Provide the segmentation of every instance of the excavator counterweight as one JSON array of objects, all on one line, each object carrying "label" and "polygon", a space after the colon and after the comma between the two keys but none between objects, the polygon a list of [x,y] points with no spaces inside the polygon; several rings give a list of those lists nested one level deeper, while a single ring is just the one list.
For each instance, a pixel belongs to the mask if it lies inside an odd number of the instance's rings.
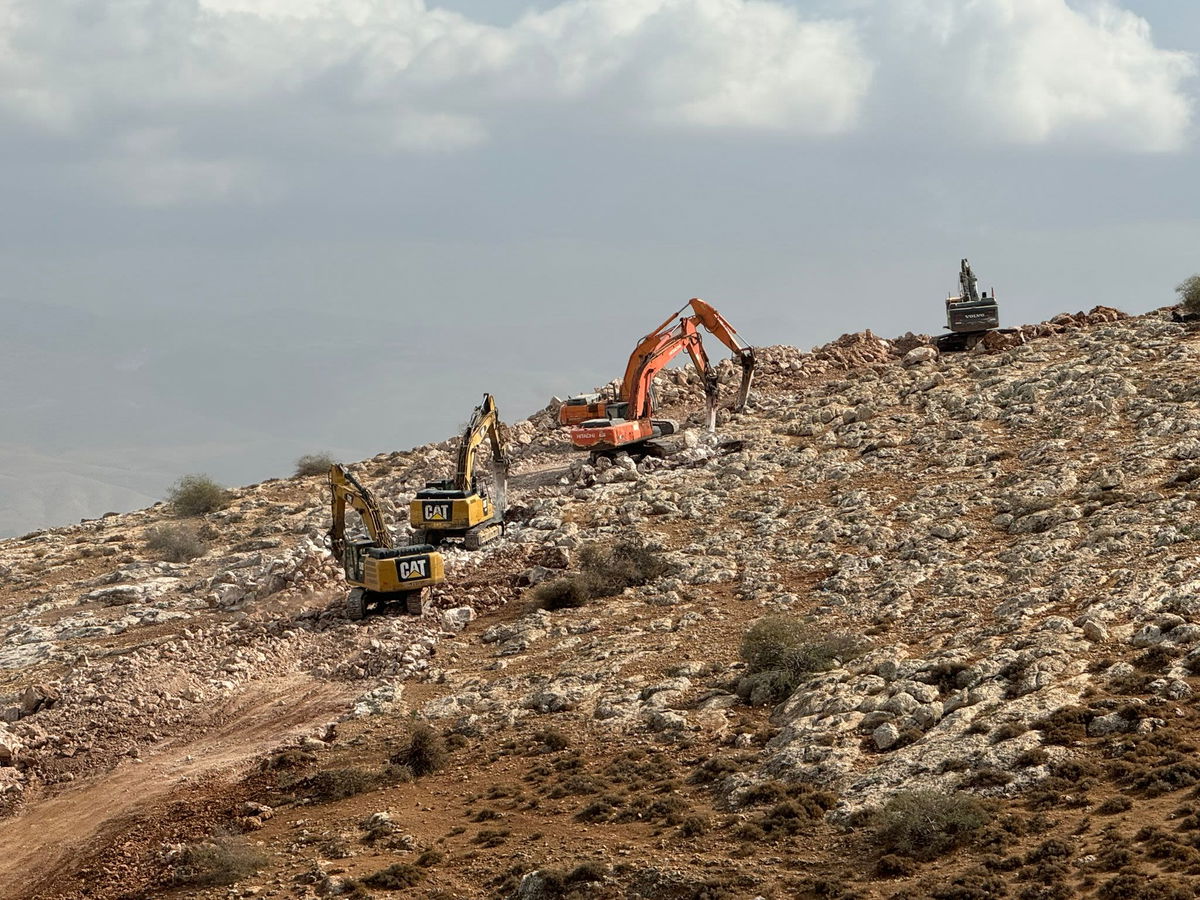
[{"label": "excavator counterweight", "polygon": [[[507,447],[502,435],[495,401],[491,394],[485,394],[482,402],[474,411],[461,437],[453,479],[427,483],[425,488],[418,491],[410,504],[410,523],[416,532],[415,538],[435,545],[445,538],[462,538],[465,549],[474,550],[502,534],[507,491],[508,461]],[[476,457],[478,449],[485,439],[490,441],[492,452],[493,496],[489,497],[475,474]]]}]

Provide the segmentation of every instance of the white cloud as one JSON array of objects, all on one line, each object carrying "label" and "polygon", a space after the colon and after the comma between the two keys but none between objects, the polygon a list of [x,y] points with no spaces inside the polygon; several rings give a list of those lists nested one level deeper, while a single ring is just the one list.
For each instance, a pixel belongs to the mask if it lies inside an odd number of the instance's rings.
[{"label": "white cloud", "polygon": [[1197,71],[1192,55],[1155,46],[1148,22],[1106,0],[1069,4],[1063,0],[889,0],[872,5],[870,46],[881,60],[879,108],[899,112],[886,119],[890,127],[923,128],[959,143],[1034,144],[1064,142],[1138,151],[1163,151],[1179,149],[1189,138],[1194,104],[1187,85]]},{"label": "white cloud", "polygon": [[498,127],[531,112],[579,123],[594,115],[618,128],[726,128],[829,135],[853,127],[872,72],[848,22],[804,21],[795,11],[773,0],[572,0],[499,29],[414,0],[63,0],[0,0],[0,120],[79,142],[96,141],[117,154],[126,141],[111,131],[172,128],[190,157],[171,156],[163,169],[167,183],[190,170],[222,192],[234,185],[224,165],[205,166],[205,152],[217,163],[261,141],[294,154],[456,150],[481,143]]},{"label": "white cloud", "polygon": [[1184,87],[1196,68],[1190,56],[1155,47],[1146,22],[1106,1],[1077,6],[1050,0],[828,0],[841,13],[816,19],[782,0],[568,0],[499,28],[412,0],[0,0],[0,135],[36,135],[67,143],[135,203],[168,204],[259,194],[271,171],[298,157],[351,164],[357,156],[458,151],[535,120],[559,130],[770,133],[800,138],[841,135],[860,128],[919,131],[935,141],[1011,143],[1084,142],[1130,150],[1168,150],[1181,146],[1189,132],[1193,104]]}]

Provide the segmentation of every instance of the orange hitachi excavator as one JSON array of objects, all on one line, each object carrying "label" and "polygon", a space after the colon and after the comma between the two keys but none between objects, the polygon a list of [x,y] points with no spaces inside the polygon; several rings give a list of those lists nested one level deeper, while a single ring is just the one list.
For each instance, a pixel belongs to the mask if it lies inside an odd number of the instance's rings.
[{"label": "orange hitachi excavator", "polygon": [[[687,351],[703,384],[706,400],[706,423],[710,431],[715,427],[718,381],[705,352],[698,327],[703,326],[736,354],[744,373],[734,410],[744,409],[752,382],[755,360],[753,349],[743,342],[729,323],[710,305],[694,297],[689,303],[692,315],[679,317],[687,306],[680,309],[639,342],[628,362],[616,401],[604,401],[589,396],[580,404],[592,414],[586,420],[576,422],[570,433],[574,447],[591,450],[594,455],[622,450],[660,455],[663,449],[652,443],[652,439],[675,433],[676,425],[669,420],[653,418],[653,380],[679,353]],[[567,402],[560,411],[560,421],[567,425],[574,416]]]}]

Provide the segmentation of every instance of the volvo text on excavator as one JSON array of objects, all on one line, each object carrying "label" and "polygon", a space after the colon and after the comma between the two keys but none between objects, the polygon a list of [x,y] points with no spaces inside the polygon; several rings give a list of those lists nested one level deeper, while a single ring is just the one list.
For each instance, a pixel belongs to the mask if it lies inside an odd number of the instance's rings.
[{"label": "volvo text on excavator", "polygon": [[743,342],[729,323],[710,305],[694,297],[689,303],[693,314],[680,316],[687,306],[676,312],[654,331],[641,340],[630,357],[617,400],[604,402],[603,414],[578,423],[570,432],[574,447],[592,451],[593,455],[610,454],[620,450],[647,455],[662,455],[665,450],[652,439],[674,433],[678,427],[670,420],[653,418],[653,383],[655,376],[681,352],[687,351],[702,382],[706,400],[706,424],[710,431],[714,429],[719,386],[717,376],[708,361],[699,332],[701,325],[733,351],[742,366],[742,382],[734,409],[740,411],[745,406],[753,378],[755,358],[753,349]]},{"label": "volvo text on excavator", "polygon": [[[368,490],[352,475],[336,462],[330,467],[329,477],[333,522],[328,534],[331,550],[343,566],[347,582],[351,585],[346,607],[348,617],[355,620],[363,618],[371,606],[403,601],[406,612],[419,616],[423,611],[422,599],[425,588],[444,581],[444,560],[432,545],[424,544],[396,547],[376,501]],[[348,505],[358,512],[369,535],[368,539],[348,540],[345,527],[346,509]]]},{"label": "volvo text on excavator", "polygon": [[958,296],[949,296],[946,300],[947,326],[950,333],[937,336],[936,343],[939,350],[945,352],[969,350],[975,347],[986,333],[999,327],[998,309],[994,288],[990,297],[985,290],[981,296],[977,288],[977,280],[967,259],[962,259],[959,277],[960,292]]},{"label": "volvo text on excavator", "polygon": [[[485,394],[482,402],[474,411],[460,440],[454,478],[447,480],[427,483],[425,488],[418,491],[410,506],[410,522],[416,533],[413,540],[437,545],[444,538],[461,537],[466,550],[475,550],[502,534],[506,502],[508,467],[508,455],[494,399],[491,394]],[[476,452],[485,439],[490,441],[492,452],[493,497],[489,497],[475,472]]]}]

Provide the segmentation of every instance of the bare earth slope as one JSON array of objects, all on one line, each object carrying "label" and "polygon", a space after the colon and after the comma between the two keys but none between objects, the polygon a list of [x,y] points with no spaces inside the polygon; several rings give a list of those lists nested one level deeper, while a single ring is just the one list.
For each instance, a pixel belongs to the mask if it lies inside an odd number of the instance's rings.
[{"label": "bare earth slope", "polygon": [[[1200,524],[1196,512],[1200,467],[1200,337],[1160,312],[1134,319],[1102,309],[1011,335],[984,351],[940,357],[917,336],[890,343],[863,332],[812,352],[766,347],[750,410],[721,416],[715,437],[687,428],[670,459],[590,464],[570,452],[547,411],[512,427],[517,462],[508,535],[479,554],[448,550],[449,576],[427,617],[342,618],[343,585],[319,538],[328,523],[321,477],[268,482],[240,490],[230,508],[204,518],[214,550],[188,564],[159,563],[144,547],[144,530],[171,517],[160,507],[0,543],[0,755],[0,897],[264,896],[617,897],[1185,897],[1200,869],[1193,669],[1200,672]],[[558,610],[537,609],[528,585],[577,568],[586,543],[609,544],[636,534],[671,571],[617,595]],[[775,698],[739,657],[746,629],[766,615],[790,617],[850,644]],[[449,443],[376,457],[356,467],[400,522],[411,491],[450,468]],[[179,847],[219,836],[220,845],[259,851],[258,870],[229,887],[203,885],[181,862]],[[915,790],[925,812],[959,812],[907,844],[876,812]],[[414,779],[400,764],[416,723],[428,723],[451,747],[445,764]],[[684,369],[663,379],[661,399],[683,420],[699,405],[694,375]]]}]

